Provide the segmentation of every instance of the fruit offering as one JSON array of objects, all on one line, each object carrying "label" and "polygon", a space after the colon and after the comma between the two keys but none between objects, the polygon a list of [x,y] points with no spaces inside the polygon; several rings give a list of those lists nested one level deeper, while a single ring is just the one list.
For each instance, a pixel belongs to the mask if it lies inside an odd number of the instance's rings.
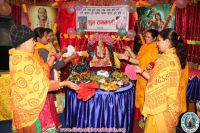
[{"label": "fruit offering", "polygon": [[72,74],[68,77],[68,81],[69,80],[77,84],[82,83],[87,83],[93,81],[95,81],[100,85],[100,89],[107,91],[114,91],[118,89],[123,86],[127,86],[129,83],[129,79],[128,77],[124,75],[124,73],[116,71],[112,73],[109,77],[101,76],[103,75],[98,75],[95,73],[88,71],[80,73],[75,72],[71,73]]}]

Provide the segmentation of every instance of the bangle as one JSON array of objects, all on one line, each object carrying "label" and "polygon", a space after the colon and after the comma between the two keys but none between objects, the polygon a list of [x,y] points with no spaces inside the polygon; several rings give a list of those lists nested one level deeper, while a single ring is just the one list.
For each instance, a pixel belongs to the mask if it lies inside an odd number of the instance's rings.
[{"label": "bangle", "polygon": [[141,73],[141,75],[145,72],[144,68]]}]

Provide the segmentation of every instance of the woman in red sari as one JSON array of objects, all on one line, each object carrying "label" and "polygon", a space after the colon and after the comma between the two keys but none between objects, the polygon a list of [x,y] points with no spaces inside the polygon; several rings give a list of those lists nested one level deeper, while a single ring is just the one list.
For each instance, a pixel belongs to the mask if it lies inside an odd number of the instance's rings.
[{"label": "woman in red sari", "polygon": [[[46,72],[46,75],[52,80],[54,76],[54,74],[52,70],[52,68],[59,69],[65,66],[67,62],[68,62],[73,59],[76,58],[76,55],[73,55],[64,60],[57,60],[55,59],[60,57],[55,53],[51,53],[49,48],[47,46],[48,42],[47,38],[47,34],[46,29],[42,27],[39,27],[34,30],[36,43],[34,54],[37,59],[40,63],[40,64]],[[42,111],[40,114],[40,121],[42,129],[42,132],[56,132],[57,129],[61,126],[56,109],[54,102],[54,97],[52,93],[48,93],[46,101]]]}]

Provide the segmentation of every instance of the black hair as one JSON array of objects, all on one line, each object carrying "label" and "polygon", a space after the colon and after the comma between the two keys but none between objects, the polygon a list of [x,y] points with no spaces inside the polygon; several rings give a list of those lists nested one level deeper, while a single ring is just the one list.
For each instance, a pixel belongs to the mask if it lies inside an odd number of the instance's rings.
[{"label": "black hair", "polygon": [[46,28],[47,35],[48,34],[51,32],[52,32],[54,31],[50,28]]},{"label": "black hair", "polygon": [[148,29],[150,30],[145,31],[151,33],[151,36],[155,39],[158,35],[159,32],[157,30],[153,29]]},{"label": "black hair", "polygon": [[35,36],[34,37],[35,41],[37,41],[37,37],[42,38],[43,37],[45,32],[47,32],[45,28],[43,27],[38,27],[34,29],[34,32]]},{"label": "black hair", "polygon": [[171,28],[167,28],[167,29],[162,30],[159,34],[162,39],[163,37],[163,40],[169,39],[170,42],[172,47],[175,47],[176,49],[177,57],[178,55],[180,62],[182,70],[184,68],[185,68],[186,63],[187,59],[186,61],[188,51],[188,47],[185,45],[184,44],[183,38],[176,33],[176,31]]},{"label": "black hair", "polygon": [[156,16],[157,15],[161,18],[159,19],[163,19],[161,17],[161,14],[158,12],[154,15]]}]

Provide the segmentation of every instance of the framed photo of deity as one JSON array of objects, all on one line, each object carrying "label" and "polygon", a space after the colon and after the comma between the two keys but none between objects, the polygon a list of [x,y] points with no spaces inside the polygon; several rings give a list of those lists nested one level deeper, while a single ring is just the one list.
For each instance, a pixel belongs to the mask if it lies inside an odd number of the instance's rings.
[{"label": "framed photo of deity", "polygon": [[52,29],[54,24],[56,20],[56,17],[57,9],[51,7],[45,6],[35,6],[27,5],[27,14],[24,14],[26,13],[22,12],[22,24],[27,25],[28,25],[28,23],[25,15],[28,15],[28,16],[30,20],[30,28],[33,29],[38,28],[36,27],[40,27],[51,28]]},{"label": "framed photo of deity", "polygon": [[[150,29],[155,29],[159,31],[161,31],[164,27],[165,23],[170,12],[170,10],[172,6],[172,4],[164,4],[160,5],[157,5],[145,7],[141,7],[137,9],[137,10],[139,17],[139,22],[141,31],[144,31]],[[175,11],[174,14],[172,16],[168,25],[168,28],[174,28],[175,18]]]}]

